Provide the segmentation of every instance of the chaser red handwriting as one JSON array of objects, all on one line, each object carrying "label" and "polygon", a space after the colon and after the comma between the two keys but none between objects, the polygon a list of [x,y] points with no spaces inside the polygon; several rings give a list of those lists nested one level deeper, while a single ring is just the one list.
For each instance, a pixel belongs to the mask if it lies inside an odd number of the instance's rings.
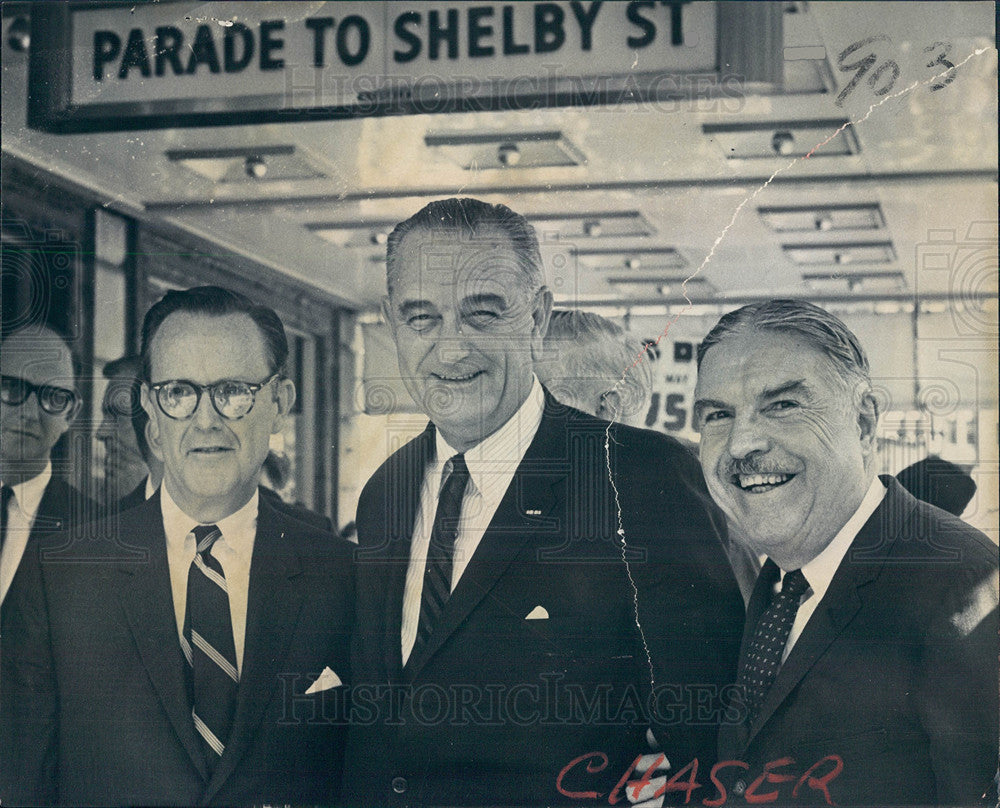
[{"label": "chaser red handwriting", "polygon": [[[741,794],[747,804],[764,804],[776,801],[781,794],[780,786],[794,782],[789,796],[797,798],[803,788],[821,792],[828,805],[835,806],[828,786],[842,771],[845,765],[839,755],[828,755],[811,764],[800,776],[794,773],[795,760],[788,756],[766,763],[761,774],[748,785]],[[580,766],[589,774],[598,774],[607,767],[609,759],[603,752],[591,752],[573,759],[560,771],[556,781],[557,790],[565,797],[581,800],[599,800],[605,795],[602,791],[570,791],[564,785],[564,779]],[[622,789],[633,788],[632,796],[636,800],[642,788],[651,784],[651,774],[666,760],[662,754],[645,772],[639,780],[628,780],[643,757],[638,755],[607,796],[608,805],[617,805],[625,796]],[[671,792],[681,791],[685,793],[684,804],[689,804],[693,791],[703,787],[697,780],[699,765],[698,760],[694,759],[674,774],[650,797],[655,798]],[[737,759],[717,762],[709,771],[709,779],[716,792],[713,797],[701,799],[701,804],[707,808],[720,808],[726,804],[729,795],[725,786],[717,775],[726,768],[750,769],[750,765]]]}]

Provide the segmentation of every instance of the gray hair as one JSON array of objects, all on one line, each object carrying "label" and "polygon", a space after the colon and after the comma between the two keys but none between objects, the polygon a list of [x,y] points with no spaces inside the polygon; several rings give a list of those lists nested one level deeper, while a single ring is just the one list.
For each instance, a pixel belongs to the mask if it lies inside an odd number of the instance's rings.
[{"label": "gray hair", "polygon": [[504,233],[511,241],[518,266],[523,273],[527,289],[531,293],[538,291],[544,284],[543,266],[537,236],[534,228],[524,217],[503,204],[491,204],[472,198],[450,198],[431,202],[411,217],[398,224],[388,236],[386,261],[387,287],[391,294],[399,247],[406,235],[417,229],[425,229],[433,233],[458,230],[464,237],[474,238],[484,228],[493,227]]},{"label": "gray hair", "polygon": [[625,334],[621,327],[597,314],[574,310],[556,310],[552,312],[544,344],[546,353],[554,349],[559,351],[559,363],[540,363],[536,370],[542,382],[550,381],[557,387],[562,386],[571,398],[574,392],[573,383],[603,382],[606,386],[605,392],[617,389],[625,417],[643,416],[648,409],[652,394],[652,370],[642,342]]},{"label": "gray hair", "polygon": [[767,331],[794,335],[802,338],[829,358],[847,387],[860,387],[864,392],[871,389],[870,367],[868,357],[854,333],[838,317],[807,301],[788,299],[775,299],[767,301],[749,304],[724,315],[699,345],[697,351],[697,365],[699,369],[705,355],[710,348],[727,338],[757,331]]}]

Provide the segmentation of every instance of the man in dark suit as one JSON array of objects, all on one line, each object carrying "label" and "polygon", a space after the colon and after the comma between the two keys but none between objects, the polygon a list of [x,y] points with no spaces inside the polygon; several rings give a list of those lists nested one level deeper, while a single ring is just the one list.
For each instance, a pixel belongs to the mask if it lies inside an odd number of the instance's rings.
[{"label": "man in dark suit", "polygon": [[67,430],[80,407],[80,398],[76,390],[74,361],[70,348],[61,335],[46,327],[22,328],[9,335],[0,346],[0,371],[2,378],[0,401],[0,596],[0,604],[5,601],[27,549],[54,531],[60,530],[69,519],[79,520],[93,517],[94,504],[53,472],[50,452]]},{"label": "man in dark suit", "polygon": [[918,804],[975,805],[992,785],[997,763],[998,692],[997,547],[985,536],[946,512],[915,500],[890,476],[876,476],[877,411],[866,354],[847,326],[826,311],[802,301],[776,300],[747,306],[725,315],[699,346],[695,413],[701,432],[700,456],[710,492],[755,551],[768,556],[748,606],[738,682],[746,689],[740,720],[722,728],[717,778],[729,798],[789,804],[886,805]]},{"label": "man in dark suit", "polygon": [[3,747],[0,789],[4,803],[231,805],[270,802],[315,804],[333,800],[341,766],[343,730],[338,724],[337,691],[347,675],[354,592],[349,545],[287,516],[259,494],[258,482],[270,435],[278,431],[294,400],[294,386],[281,374],[288,350],[283,328],[274,312],[226,289],[204,287],[168,294],[147,313],[143,330],[143,404],[150,417],[149,442],[166,467],[163,485],[149,501],[116,517],[115,530],[88,527],[83,541],[69,537],[29,559],[30,585],[19,585],[3,628],[17,651],[3,656],[3,687],[0,700]]},{"label": "man in dark suit", "polygon": [[553,298],[544,285],[537,239],[527,221],[504,206],[454,199],[433,203],[395,229],[388,242],[388,292],[383,311],[393,330],[405,386],[432,421],[424,433],[391,456],[367,483],[358,504],[358,617],[352,657],[355,684],[345,788],[348,805],[572,804],[590,794],[611,795],[637,752],[648,748],[647,729],[679,769],[693,757],[712,758],[719,717],[714,705],[724,684],[732,681],[743,605],[716,531],[723,518],[712,507],[693,456],[668,437],[609,423],[558,403],[536,380],[531,367],[540,350]]}]

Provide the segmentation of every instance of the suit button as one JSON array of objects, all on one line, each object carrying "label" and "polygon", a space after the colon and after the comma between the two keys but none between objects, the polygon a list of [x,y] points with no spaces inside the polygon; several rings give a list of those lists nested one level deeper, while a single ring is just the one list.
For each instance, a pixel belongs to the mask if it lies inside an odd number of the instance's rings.
[{"label": "suit button", "polygon": [[733,793],[738,796],[742,796],[746,792],[747,785],[744,780],[740,779],[735,782],[733,786]]},{"label": "suit button", "polygon": [[404,777],[394,777],[391,782],[391,786],[393,791],[398,794],[402,794],[406,792],[408,786],[407,781]]}]

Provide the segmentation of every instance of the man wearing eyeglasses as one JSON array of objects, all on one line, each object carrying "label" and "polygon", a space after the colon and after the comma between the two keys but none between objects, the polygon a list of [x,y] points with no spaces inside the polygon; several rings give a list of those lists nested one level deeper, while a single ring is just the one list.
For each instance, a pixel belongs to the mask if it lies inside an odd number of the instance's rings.
[{"label": "man wearing eyeglasses", "polygon": [[164,483],[147,502],[118,516],[114,538],[93,537],[89,556],[112,555],[106,563],[89,564],[74,578],[61,563],[33,563],[29,568],[40,584],[19,589],[18,610],[5,626],[25,651],[3,663],[1,796],[7,804],[243,804],[269,802],[323,805],[335,798],[341,764],[340,685],[346,680],[354,594],[350,545],[289,516],[260,495],[258,486],[270,436],[279,430],[294,401],[295,387],[282,373],[288,350],[283,326],[273,311],[220,287],[203,287],[168,294],[147,313],[143,328],[142,405],[150,417],[149,445],[164,464]]},{"label": "man wearing eyeglasses", "polygon": [[80,400],[75,388],[75,376],[71,351],[64,339],[50,328],[39,327],[16,331],[3,340],[0,361],[2,384],[0,388],[0,548],[0,602],[5,601],[28,545],[46,534],[59,529],[68,518],[79,518],[87,512],[89,503],[81,493],[54,474],[50,457],[53,447],[67,430],[79,408]]}]

